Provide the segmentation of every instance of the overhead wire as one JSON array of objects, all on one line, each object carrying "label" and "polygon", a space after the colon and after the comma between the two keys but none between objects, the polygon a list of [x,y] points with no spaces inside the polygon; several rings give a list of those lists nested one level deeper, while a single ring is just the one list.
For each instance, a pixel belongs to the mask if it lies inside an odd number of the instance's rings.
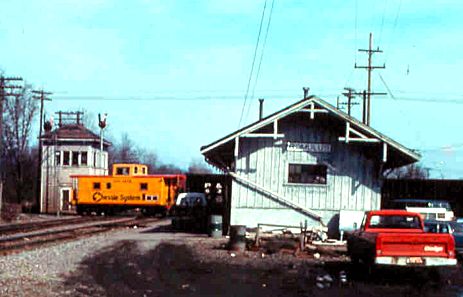
[{"label": "overhead wire", "polygon": [[[394,20],[392,32],[391,36],[393,37],[391,39],[392,41],[395,36],[395,33],[397,26],[399,18],[402,5],[402,0],[400,0],[396,13]],[[385,62],[386,63],[391,52],[391,50],[389,46],[387,53],[386,51]]]},{"label": "overhead wire", "polygon": [[[135,102],[140,101],[196,101],[219,100],[240,100],[243,98],[238,95],[223,95],[219,96],[213,95],[191,96],[152,96],[148,97],[140,96],[116,96],[94,95],[68,95],[54,96],[53,100],[56,101],[103,101],[130,101]],[[463,96],[461,95],[452,99],[443,99],[440,97],[428,97],[424,97],[420,95],[419,98],[412,97],[405,95],[394,94],[394,100],[428,103],[463,104]],[[291,96],[279,93],[270,93],[269,96],[278,99],[287,99],[294,96]],[[333,91],[327,90],[329,92],[323,92],[319,94],[320,98],[331,96],[338,94],[334,89]],[[376,99],[381,100],[387,99],[389,98],[379,97]],[[420,94],[417,93],[413,93],[415,97]]]},{"label": "overhead wire", "polygon": [[267,0],[265,0],[259,27],[258,35],[254,51],[254,54],[250,72],[248,80],[247,87],[241,112],[238,128],[240,127],[242,122],[245,109],[249,92],[250,86],[252,79],[253,72],[259,44],[262,28],[265,12],[266,10]]},{"label": "overhead wire", "polygon": [[384,3],[383,13],[382,16],[380,28],[379,33],[378,40],[378,44],[381,44],[382,38],[383,27],[384,27],[385,16],[387,8],[388,0],[386,0]]},{"label": "overhead wire", "polygon": [[247,112],[246,115],[246,120],[248,119],[252,103],[253,98],[254,100],[255,91],[259,77],[261,67],[262,63],[268,35],[271,22],[274,5],[275,0],[272,0],[272,2],[269,14],[268,19],[264,41],[262,46],[260,58],[257,70],[255,77],[254,83],[251,95],[251,102],[248,106]]}]

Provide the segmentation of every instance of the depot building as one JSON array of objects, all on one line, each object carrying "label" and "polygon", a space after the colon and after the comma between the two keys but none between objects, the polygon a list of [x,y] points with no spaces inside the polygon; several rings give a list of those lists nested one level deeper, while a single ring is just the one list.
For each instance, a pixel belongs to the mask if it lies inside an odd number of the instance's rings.
[{"label": "depot building", "polygon": [[379,209],[381,205],[381,190],[383,172],[418,161],[420,156],[416,153],[390,138],[345,113],[321,99],[314,96],[310,96],[202,147],[201,152],[209,163],[232,177],[231,201],[229,209],[231,225],[244,225],[255,228],[259,224],[276,224],[297,226],[307,220],[309,226],[338,226],[340,210],[350,210],[363,211]]}]

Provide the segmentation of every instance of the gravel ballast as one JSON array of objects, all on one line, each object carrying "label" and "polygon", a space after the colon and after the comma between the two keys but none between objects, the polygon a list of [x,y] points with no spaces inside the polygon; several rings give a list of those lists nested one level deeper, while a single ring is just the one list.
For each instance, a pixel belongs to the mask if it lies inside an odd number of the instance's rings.
[{"label": "gravel ballast", "polygon": [[[282,253],[266,254],[261,251],[233,253],[224,249],[227,239],[212,239],[202,235],[162,232],[154,228],[137,229],[131,228],[46,247],[13,255],[0,257],[0,296],[163,296],[266,296],[460,296],[463,282],[460,268],[441,287],[434,287],[428,279],[415,276],[414,272],[383,271],[375,276],[367,277],[352,268],[347,258],[341,257],[337,259],[300,257]],[[343,273],[347,274],[347,282],[341,282],[339,276]]]}]

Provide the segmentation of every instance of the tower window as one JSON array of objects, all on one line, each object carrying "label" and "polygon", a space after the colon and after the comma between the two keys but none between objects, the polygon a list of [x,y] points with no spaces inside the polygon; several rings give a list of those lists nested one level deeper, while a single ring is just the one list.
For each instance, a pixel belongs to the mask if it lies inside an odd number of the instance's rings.
[{"label": "tower window", "polygon": [[81,152],[81,165],[87,165],[87,152]]},{"label": "tower window", "polygon": [[63,165],[68,166],[70,165],[70,152],[68,151],[64,151],[63,154]]},{"label": "tower window", "polygon": [[78,164],[78,160],[79,152],[75,151],[72,151],[72,166],[76,166],[80,165]]},{"label": "tower window", "polygon": [[61,151],[56,151],[55,154],[55,165],[57,166],[61,165]]}]

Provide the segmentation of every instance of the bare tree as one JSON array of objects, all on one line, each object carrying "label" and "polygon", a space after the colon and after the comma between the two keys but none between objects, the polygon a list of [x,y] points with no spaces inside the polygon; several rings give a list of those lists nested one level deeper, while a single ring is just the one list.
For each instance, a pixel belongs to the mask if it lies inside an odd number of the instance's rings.
[{"label": "bare tree", "polygon": [[[26,163],[28,168],[33,159],[29,143],[31,135],[31,130],[34,117],[38,108],[37,101],[33,100],[31,91],[33,87],[26,85],[17,95],[8,97],[4,104],[4,144],[5,168],[8,174],[7,179],[10,179],[10,186],[14,185],[14,190],[7,191],[14,194],[17,203],[21,203],[24,199],[24,194],[29,191],[32,193],[32,186],[33,182],[29,179],[33,178],[29,170],[26,169]],[[25,172],[30,178],[25,179]]]},{"label": "bare tree", "polygon": [[109,152],[110,156],[110,164],[117,163],[140,163],[140,159],[138,155],[137,148],[134,142],[132,141],[127,133],[123,133],[120,140],[116,144],[112,146]]},{"label": "bare tree", "polygon": [[419,164],[418,163],[414,163],[409,165],[398,168],[386,173],[386,177],[388,178],[397,179],[427,179],[429,178],[429,174],[428,170],[427,170]]},{"label": "bare tree", "polygon": [[157,154],[153,151],[150,151],[144,148],[138,146],[132,141],[127,133],[122,134],[121,140],[115,143],[113,141],[113,146],[111,147],[109,152],[110,164],[119,163],[139,163],[144,164],[148,166],[148,172],[152,174],[170,174],[183,173],[183,170],[177,166],[173,164],[165,164],[160,161]]},{"label": "bare tree", "polygon": [[149,174],[154,173],[155,173],[158,165],[158,157],[156,153],[154,152],[150,152],[145,149],[139,148],[138,151],[139,156],[141,163],[147,165]]},{"label": "bare tree", "polygon": [[183,173],[183,170],[177,166],[172,164],[162,164],[160,165],[155,167],[152,173],[159,174],[179,174]]},{"label": "bare tree", "polygon": [[212,172],[212,171],[205,162],[200,159],[193,159],[190,163],[188,169],[188,173],[201,174],[211,174]]}]

